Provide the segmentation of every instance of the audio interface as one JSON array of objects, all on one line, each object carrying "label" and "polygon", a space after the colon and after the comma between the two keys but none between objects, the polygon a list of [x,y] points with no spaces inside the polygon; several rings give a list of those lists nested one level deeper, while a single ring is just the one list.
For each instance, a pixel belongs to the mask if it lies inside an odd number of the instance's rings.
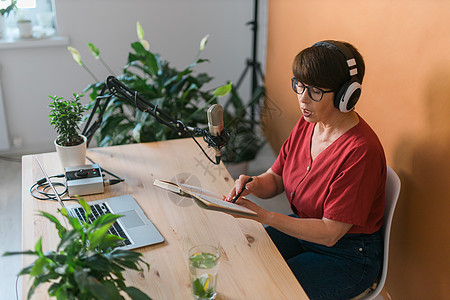
[{"label": "audio interface", "polygon": [[65,175],[68,191],[69,198],[77,195],[88,195],[92,194],[103,193],[104,189],[103,178],[100,166],[97,164],[88,165],[71,167],[65,167]]}]

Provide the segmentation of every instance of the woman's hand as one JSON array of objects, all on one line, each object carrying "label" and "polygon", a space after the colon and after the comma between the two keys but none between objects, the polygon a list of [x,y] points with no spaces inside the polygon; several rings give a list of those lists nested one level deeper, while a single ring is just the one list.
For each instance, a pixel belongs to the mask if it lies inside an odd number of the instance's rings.
[{"label": "woman's hand", "polygon": [[[258,183],[258,177],[252,177],[245,175],[240,175],[238,179],[235,181],[235,185],[229,193],[225,198],[224,200],[229,201],[227,202],[232,202],[234,198],[235,197],[243,190],[242,194],[239,198],[243,197],[252,193],[255,189]],[[249,180],[252,179],[251,183]]]},{"label": "woman's hand", "polygon": [[257,215],[246,215],[236,214],[225,212],[228,214],[236,218],[240,218],[251,219],[264,224],[268,220],[266,219],[270,216],[271,212],[264,209],[253,202],[245,198],[240,197],[235,203],[239,205],[247,208],[257,213]]}]

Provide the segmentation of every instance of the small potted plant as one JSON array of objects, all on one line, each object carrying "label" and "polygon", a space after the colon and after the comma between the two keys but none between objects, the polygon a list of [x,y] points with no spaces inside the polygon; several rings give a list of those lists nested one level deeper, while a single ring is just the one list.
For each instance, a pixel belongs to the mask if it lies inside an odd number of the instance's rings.
[{"label": "small potted plant", "polygon": [[[111,214],[101,216],[91,223],[81,222],[76,218],[69,216],[66,209],[62,207],[59,211],[69,222],[73,229],[65,228],[54,215],[41,211],[40,214],[56,226],[60,240],[56,250],[43,252],[42,247],[42,237],[38,240],[34,250],[19,252],[5,252],[3,256],[18,255],[33,255],[37,257],[33,263],[20,271],[19,276],[28,275],[32,278],[33,282],[28,292],[28,300],[32,297],[36,289],[42,284],[49,283],[48,295],[60,299],[124,299],[120,292],[125,292],[132,299],[141,299],[146,300],[150,299],[145,293],[134,287],[126,286],[122,272],[128,269],[144,272],[141,263],[146,265],[149,271],[149,266],[142,258],[142,253],[119,249],[118,247],[123,239],[114,235],[108,234],[108,230],[120,216]],[[90,206],[81,198],[77,199],[86,211],[86,220],[91,212]]]},{"label": "small potted plant", "polygon": [[48,96],[54,101],[49,105],[50,111],[49,120],[50,124],[54,125],[58,135],[54,142],[58,154],[63,167],[78,166],[85,165],[86,147],[86,137],[79,134],[80,129],[79,124],[83,117],[83,113],[87,109],[81,104],[80,99],[84,95],[79,95],[74,92],[72,100],[65,100],[61,97],[55,96]]}]

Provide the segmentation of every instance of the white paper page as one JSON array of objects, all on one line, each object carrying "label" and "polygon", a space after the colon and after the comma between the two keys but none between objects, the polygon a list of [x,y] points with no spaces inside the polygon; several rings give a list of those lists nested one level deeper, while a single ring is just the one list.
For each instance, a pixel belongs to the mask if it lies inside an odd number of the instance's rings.
[{"label": "white paper page", "polygon": [[247,208],[234,203],[229,202],[224,200],[222,200],[222,196],[218,194],[212,192],[201,188],[183,184],[179,185],[184,189],[185,189],[191,193],[199,196],[219,207],[223,207],[239,211],[251,214],[256,214],[255,212]]}]

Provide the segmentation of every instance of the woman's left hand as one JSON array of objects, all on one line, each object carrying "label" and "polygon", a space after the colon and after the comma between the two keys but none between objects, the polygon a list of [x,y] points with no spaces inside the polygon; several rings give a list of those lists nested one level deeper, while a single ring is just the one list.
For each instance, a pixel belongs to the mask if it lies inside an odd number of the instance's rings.
[{"label": "woman's left hand", "polygon": [[[270,212],[264,209],[250,200],[241,197],[234,203],[247,208],[257,213],[257,215],[243,215],[239,214],[227,213],[229,214],[236,218],[242,218],[251,219],[257,221],[261,223],[264,223],[264,221],[270,213]],[[225,196],[224,197],[224,201],[226,201]]]}]

